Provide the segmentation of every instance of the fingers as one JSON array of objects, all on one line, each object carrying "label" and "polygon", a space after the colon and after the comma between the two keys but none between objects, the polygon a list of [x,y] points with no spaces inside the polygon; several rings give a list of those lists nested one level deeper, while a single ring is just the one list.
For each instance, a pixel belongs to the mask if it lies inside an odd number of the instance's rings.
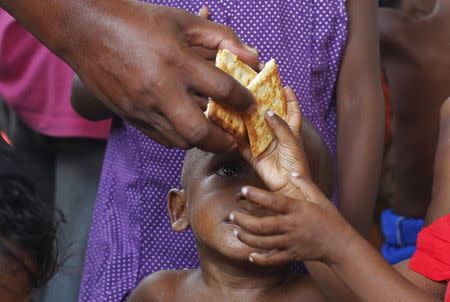
[{"label": "fingers", "polygon": [[208,19],[209,17],[209,9],[207,7],[203,7],[199,10],[198,15],[201,17],[205,19]]},{"label": "fingers", "polygon": [[191,94],[191,97],[203,112],[205,112],[207,108],[208,102],[207,98],[204,97],[199,95],[193,94]]},{"label": "fingers", "polygon": [[302,118],[301,111],[298,100],[294,92],[291,87],[287,86],[288,87],[284,87],[284,92],[286,97],[287,109],[286,121],[293,134],[297,137],[300,137],[301,131]]},{"label": "fingers", "polygon": [[197,18],[198,19],[192,19],[184,26],[185,32],[189,37],[190,44],[196,46],[202,46],[211,49],[227,49],[237,55],[241,60],[250,65],[257,65],[258,61],[258,54],[257,50],[242,43],[234,31],[229,27],[205,20],[201,19]]},{"label": "fingers", "polygon": [[258,73],[264,69],[265,65],[265,63],[263,62],[259,62],[256,69],[255,69]]},{"label": "fingers", "polygon": [[232,108],[240,112],[247,112],[251,113],[256,105],[253,95],[248,89],[243,86],[232,77],[223,71],[207,63],[204,59],[199,56],[191,56],[186,62],[186,66],[185,70],[188,74],[184,77],[187,79],[189,88],[200,94],[210,97],[216,101]]},{"label": "fingers", "polygon": [[283,264],[292,261],[291,253],[289,251],[285,250],[277,251],[279,250],[275,250],[267,253],[251,253],[249,256],[249,261],[262,266],[275,265]]},{"label": "fingers", "polygon": [[195,46],[197,47],[192,47],[190,50],[197,55],[207,60],[209,64],[211,64],[213,67],[215,64],[215,60],[217,53],[217,51],[215,50],[211,50],[206,48]]},{"label": "fingers", "polygon": [[269,109],[266,113],[266,120],[269,126],[273,131],[279,142],[285,144],[293,144],[298,145],[299,143],[297,138],[296,138],[286,122],[273,111]]},{"label": "fingers", "polygon": [[246,198],[254,203],[266,208],[271,209],[279,213],[286,213],[289,209],[289,199],[284,197],[265,190],[248,186],[244,186],[241,191]]},{"label": "fingers", "polygon": [[166,93],[165,99],[170,99],[172,102],[166,102],[160,109],[170,125],[172,125],[174,129],[187,143],[179,148],[188,149],[194,146],[205,151],[217,153],[222,152],[228,152],[237,148],[237,143],[234,137],[226,132],[216,125],[208,120],[195,102],[187,93],[183,93],[179,94],[180,90],[171,90]]},{"label": "fingers", "polygon": [[258,235],[272,235],[285,233],[287,230],[282,216],[273,216],[257,217],[245,214],[237,211],[233,211],[230,215],[230,219],[243,229],[248,232]]},{"label": "fingers", "polygon": [[290,179],[292,184],[298,189],[302,192],[307,201],[310,202],[318,204],[323,204],[324,200],[328,200],[320,190],[310,179],[303,177],[299,174],[295,172],[294,171],[291,175]]},{"label": "fingers", "polygon": [[280,249],[286,246],[289,241],[287,235],[283,234],[271,236],[265,236],[255,235],[248,232],[244,230],[239,230],[236,235],[240,241],[251,247],[259,249],[267,250]]}]

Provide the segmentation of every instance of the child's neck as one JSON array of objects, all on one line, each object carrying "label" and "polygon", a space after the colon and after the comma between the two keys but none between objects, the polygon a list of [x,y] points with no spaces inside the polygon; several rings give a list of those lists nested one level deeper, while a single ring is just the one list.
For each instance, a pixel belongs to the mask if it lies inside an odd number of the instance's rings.
[{"label": "child's neck", "polygon": [[226,258],[220,255],[213,255],[210,252],[206,255],[200,251],[201,273],[206,285],[210,288],[216,291],[221,292],[227,295],[233,295],[233,293],[245,295],[257,295],[267,291],[283,284],[292,276],[288,265],[273,268],[257,266],[249,261],[238,261]]}]

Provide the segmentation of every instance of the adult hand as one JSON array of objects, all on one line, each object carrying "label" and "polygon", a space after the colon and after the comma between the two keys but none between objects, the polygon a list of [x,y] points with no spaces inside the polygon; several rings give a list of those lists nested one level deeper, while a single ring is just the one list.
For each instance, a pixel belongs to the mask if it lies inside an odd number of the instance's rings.
[{"label": "adult hand", "polygon": [[257,51],[244,45],[230,28],[217,24],[185,11],[164,6],[128,0],[69,1],[63,0],[49,0],[42,3],[29,0],[0,0],[1,4],[46,44],[72,66],[84,84],[96,94],[107,108],[138,128],[149,137],[168,147],[190,148],[194,146],[213,152],[229,151],[237,146],[234,138],[206,119],[194,96],[198,94],[208,96],[241,112],[252,110],[253,98],[252,94],[226,73],[212,66],[192,48],[197,46],[213,50],[227,48],[247,63],[255,65],[258,59]]}]

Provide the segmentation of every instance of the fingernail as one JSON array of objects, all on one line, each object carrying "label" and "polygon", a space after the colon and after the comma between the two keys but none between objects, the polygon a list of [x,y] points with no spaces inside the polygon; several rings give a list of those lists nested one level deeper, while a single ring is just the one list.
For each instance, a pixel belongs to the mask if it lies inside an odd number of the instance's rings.
[{"label": "fingernail", "polygon": [[268,116],[271,117],[273,117],[275,114],[276,113],[272,110],[270,109],[266,111]]},{"label": "fingernail", "polygon": [[235,229],[232,231],[233,235],[237,237],[239,233],[238,230]]},{"label": "fingernail", "polygon": [[249,45],[244,44],[245,48],[250,51],[256,55],[258,55],[258,50],[256,48],[248,46]]},{"label": "fingernail", "polygon": [[254,263],[254,259],[250,253],[249,257],[249,261],[253,263]]},{"label": "fingernail", "polygon": [[234,221],[235,217],[236,216],[232,213],[229,214],[229,219],[230,221]]},{"label": "fingernail", "polygon": [[296,178],[300,176],[300,174],[294,171],[292,173],[291,171],[291,176]]},{"label": "fingernail", "polygon": [[259,64],[259,68],[260,70],[264,69],[265,65],[265,63],[264,62],[260,62]]},{"label": "fingernail", "polygon": [[245,196],[247,195],[248,191],[248,187],[244,186],[246,187],[244,187],[241,189],[241,193]]}]

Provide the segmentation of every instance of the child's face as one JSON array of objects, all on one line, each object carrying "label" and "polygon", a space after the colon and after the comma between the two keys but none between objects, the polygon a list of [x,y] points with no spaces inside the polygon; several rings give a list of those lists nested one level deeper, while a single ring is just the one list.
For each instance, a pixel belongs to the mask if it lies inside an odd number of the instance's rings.
[{"label": "child's face", "polygon": [[[192,149],[186,156],[183,177],[184,192],[172,191],[169,195],[169,207],[172,217],[182,214],[193,231],[196,237],[200,251],[204,248],[216,251],[229,258],[247,260],[249,253],[257,250],[242,243],[232,232],[239,228],[229,220],[230,211],[240,211],[256,216],[264,216],[269,215],[270,211],[246,200],[240,192],[243,186],[248,185],[264,188],[264,184],[257,174],[241,156],[238,152],[223,154],[214,154]],[[180,203],[180,193],[186,202],[186,208],[173,215],[175,206],[171,205],[171,200],[178,199]],[[187,223],[182,229],[173,229],[180,231],[187,227]],[[177,221],[173,217],[171,222]]]},{"label": "child's face", "polygon": [[[33,265],[31,258],[23,253],[7,240],[0,239],[0,301],[9,302],[27,302],[31,301],[32,285],[30,275],[22,266],[26,265],[31,269]],[[24,263],[20,263],[18,257],[24,259]],[[15,255],[14,257],[11,253]]]}]

